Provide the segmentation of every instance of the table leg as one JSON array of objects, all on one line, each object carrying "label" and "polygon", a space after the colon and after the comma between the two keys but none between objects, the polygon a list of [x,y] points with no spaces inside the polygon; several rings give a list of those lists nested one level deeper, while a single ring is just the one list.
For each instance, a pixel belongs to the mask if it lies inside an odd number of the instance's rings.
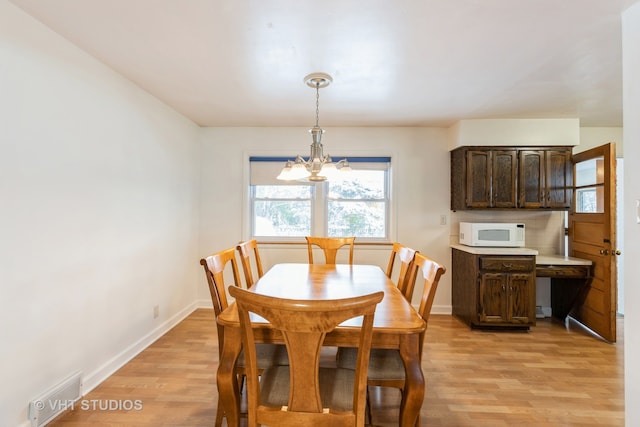
[{"label": "table leg", "polygon": [[236,362],[242,347],[241,342],[241,333],[240,328],[228,327],[224,327],[224,342],[217,373],[217,386],[222,408],[218,408],[218,412],[223,409],[226,417],[228,426],[239,426],[240,410],[240,393],[236,377],[235,370]]},{"label": "table leg", "polygon": [[423,402],[425,391],[425,381],[421,366],[418,334],[401,335],[400,342],[400,354],[405,366],[405,385],[400,410],[400,421],[399,425],[405,427],[413,427],[417,425],[421,407]]}]

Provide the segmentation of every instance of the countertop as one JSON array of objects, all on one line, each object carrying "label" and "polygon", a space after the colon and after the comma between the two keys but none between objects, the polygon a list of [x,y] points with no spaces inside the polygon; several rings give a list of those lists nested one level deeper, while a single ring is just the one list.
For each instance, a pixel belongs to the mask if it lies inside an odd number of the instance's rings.
[{"label": "countertop", "polygon": [[452,244],[451,247],[468,253],[479,255],[534,255],[534,256],[538,255],[538,251],[533,249],[520,247],[515,248],[513,247],[475,247],[458,244]]},{"label": "countertop", "polygon": [[584,265],[588,266],[593,263],[589,260],[578,258],[559,255],[547,256],[542,256],[540,255],[536,257],[536,265],[564,266],[579,265]]},{"label": "countertop", "polygon": [[536,265],[562,266],[583,265],[589,266],[593,263],[589,260],[559,255],[538,255],[538,251],[534,249],[519,247],[521,248],[507,248],[485,247],[474,247],[458,244],[452,244],[451,248],[457,249],[469,253],[479,255],[532,255],[536,256]]}]

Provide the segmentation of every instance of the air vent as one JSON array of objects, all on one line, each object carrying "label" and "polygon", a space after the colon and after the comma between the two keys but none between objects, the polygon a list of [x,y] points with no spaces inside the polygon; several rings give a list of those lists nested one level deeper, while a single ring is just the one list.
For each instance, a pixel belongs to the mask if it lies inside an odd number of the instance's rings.
[{"label": "air vent", "polygon": [[55,417],[66,410],[72,409],[76,401],[80,399],[81,395],[82,377],[81,372],[77,372],[29,403],[29,417],[31,421],[31,427],[37,427],[44,426]]}]

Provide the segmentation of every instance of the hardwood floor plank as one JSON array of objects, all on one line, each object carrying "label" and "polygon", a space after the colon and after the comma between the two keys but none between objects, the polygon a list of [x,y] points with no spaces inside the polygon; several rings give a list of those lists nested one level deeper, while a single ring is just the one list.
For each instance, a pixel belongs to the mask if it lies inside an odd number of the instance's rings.
[{"label": "hardwood floor plank", "polygon": [[[608,344],[573,323],[565,324],[547,319],[541,320],[528,332],[479,331],[470,329],[451,316],[431,315],[422,362],[427,384],[421,419],[423,426],[579,426],[624,426],[623,319],[618,320],[618,343]],[[74,409],[63,414],[49,425],[54,427],[117,426],[210,426],[214,424],[217,400],[216,377],[218,354],[215,322],[212,310],[199,309],[110,377],[75,405]],[[398,390],[372,387],[370,393],[373,409],[373,424],[382,427],[397,425],[400,394]],[[84,402],[105,402],[141,401],[141,410],[105,410],[81,407]]]}]

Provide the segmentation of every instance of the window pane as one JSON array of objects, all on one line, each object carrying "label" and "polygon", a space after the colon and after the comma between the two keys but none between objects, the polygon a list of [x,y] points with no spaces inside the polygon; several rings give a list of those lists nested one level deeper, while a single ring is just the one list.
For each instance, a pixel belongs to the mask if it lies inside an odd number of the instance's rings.
[{"label": "window pane", "polygon": [[385,238],[386,212],[386,206],[385,202],[372,202],[330,201],[328,204],[328,235],[331,237],[344,237],[351,236],[377,238]]},{"label": "window pane", "polygon": [[604,167],[603,158],[602,157],[595,159],[590,159],[582,162],[576,163],[576,172],[575,183],[577,187],[590,185],[601,184],[604,182]]},{"label": "window pane", "polygon": [[385,170],[355,170],[349,173],[349,177],[344,180],[329,181],[329,198],[338,199],[385,199]]},{"label": "window pane", "polygon": [[311,234],[311,201],[278,201],[260,200],[254,202],[255,215],[254,230],[253,236],[303,236]]},{"label": "window pane", "polygon": [[604,212],[603,196],[604,188],[600,186],[596,187],[592,187],[577,189],[576,192],[576,203],[575,212],[580,213],[600,213]]},{"label": "window pane", "polygon": [[308,185],[255,185],[255,197],[262,199],[268,198],[269,199],[310,199],[311,195],[311,187]]}]

